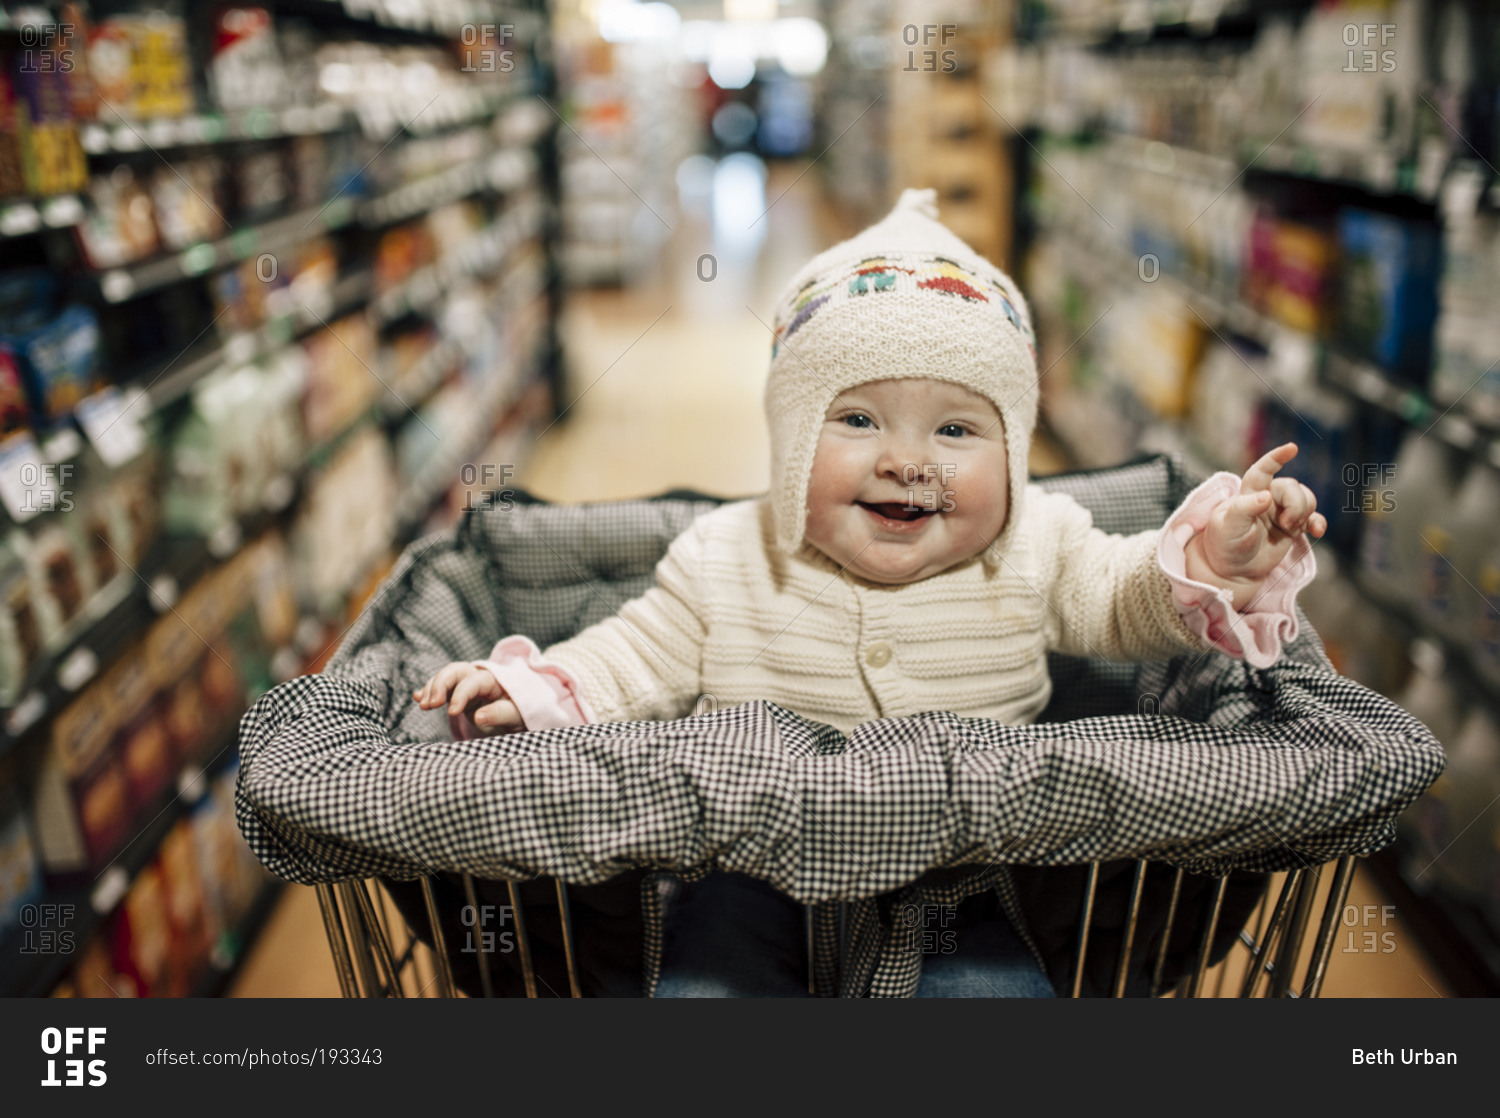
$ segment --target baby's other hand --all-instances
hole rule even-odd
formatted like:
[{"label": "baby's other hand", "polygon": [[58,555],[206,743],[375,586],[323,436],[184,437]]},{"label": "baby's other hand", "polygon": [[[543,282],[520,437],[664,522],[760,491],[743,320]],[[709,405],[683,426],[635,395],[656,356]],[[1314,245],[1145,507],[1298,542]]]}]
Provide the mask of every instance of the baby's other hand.
[{"label": "baby's other hand", "polygon": [[502,733],[525,729],[524,723],[516,706],[508,697],[492,673],[471,663],[455,662],[444,666],[422,689],[413,692],[414,699],[423,710],[431,710],[446,704],[450,718],[464,713],[481,730],[493,733]]},{"label": "baby's other hand", "polygon": [[1188,576],[1232,590],[1236,610],[1248,605],[1264,579],[1279,563],[1304,531],[1319,539],[1327,530],[1326,517],[1316,511],[1316,499],[1309,488],[1292,478],[1274,476],[1299,452],[1295,443],[1286,443],[1266,453],[1244,474],[1238,496],[1223,502],[1211,513],[1206,528],[1188,541],[1186,552]]}]

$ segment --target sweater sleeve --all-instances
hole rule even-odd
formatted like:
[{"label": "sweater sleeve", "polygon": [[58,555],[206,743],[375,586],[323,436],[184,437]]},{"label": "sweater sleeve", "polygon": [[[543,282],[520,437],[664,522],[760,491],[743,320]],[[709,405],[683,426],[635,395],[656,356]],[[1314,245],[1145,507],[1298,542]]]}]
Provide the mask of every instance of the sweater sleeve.
[{"label": "sweater sleeve", "polygon": [[[1230,592],[1185,577],[1185,541],[1207,524],[1208,515],[1220,501],[1238,491],[1239,478],[1227,473],[1215,475],[1191,493],[1161,528],[1130,535],[1108,535],[1093,525],[1090,512],[1065,494],[1045,494],[1037,520],[1054,561],[1044,593],[1049,648],[1071,655],[1130,661],[1166,658],[1183,652],[1214,648],[1260,667],[1270,666],[1280,654],[1281,642],[1296,637],[1295,596],[1315,569],[1305,537],[1265,581],[1265,592],[1246,612],[1233,611]],[[1233,480],[1234,492],[1227,492],[1225,478]]]},{"label": "sweater sleeve", "polygon": [[1171,584],[1173,599],[1188,626],[1203,644],[1240,658],[1258,668],[1267,668],[1279,658],[1283,644],[1296,638],[1299,629],[1295,608],[1297,594],[1316,576],[1316,560],[1306,533],[1300,533],[1281,560],[1264,579],[1260,591],[1244,611],[1234,610],[1231,591],[1188,578],[1185,572],[1185,546],[1192,536],[1205,528],[1214,508],[1238,494],[1242,479],[1230,472],[1220,471],[1195,488],[1172,515],[1161,532],[1157,557]]},{"label": "sweater sleeve", "polygon": [[700,567],[705,545],[701,519],[676,538],[655,569],[655,584],[642,595],[621,605],[612,615],[544,651],[545,660],[566,672],[597,722],[676,719],[690,713],[700,694],[702,652],[707,630]]},{"label": "sweater sleeve", "polygon": [[[527,731],[591,723],[597,720],[581,692],[581,684],[566,669],[543,656],[531,639],[522,635],[510,635],[497,642],[488,660],[474,662],[476,666],[489,671],[515,705]],[[487,736],[465,713],[449,716],[450,731],[456,741]]]}]

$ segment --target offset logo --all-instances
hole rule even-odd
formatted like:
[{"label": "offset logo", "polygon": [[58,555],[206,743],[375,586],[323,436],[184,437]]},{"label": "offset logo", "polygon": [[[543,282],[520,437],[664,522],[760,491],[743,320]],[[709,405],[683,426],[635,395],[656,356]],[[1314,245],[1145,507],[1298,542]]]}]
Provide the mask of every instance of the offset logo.
[{"label": "offset logo", "polygon": [[[60,1030],[54,1026],[41,1030],[41,1049],[46,1057],[46,1077],[41,1080],[41,1085],[49,1087],[103,1086],[107,1081],[104,1058],[85,1060],[84,1056],[95,1056],[106,1042],[106,1027],[71,1027]],[[58,1077],[60,1063],[63,1077]],[[58,1055],[68,1057],[59,1060]]]}]

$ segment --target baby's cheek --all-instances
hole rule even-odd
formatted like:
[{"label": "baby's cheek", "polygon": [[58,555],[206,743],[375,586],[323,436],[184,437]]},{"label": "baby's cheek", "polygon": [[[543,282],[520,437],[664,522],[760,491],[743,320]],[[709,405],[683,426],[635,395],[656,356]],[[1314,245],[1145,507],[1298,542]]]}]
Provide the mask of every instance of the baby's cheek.
[{"label": "baby's cheek", "polygon": [[968,519],[987,524],[992,521],[998,525],[1005,517],[1007,483],[1003,476],[998,480],[983,476],[966,478],[961,475],[948,485],[948,498],[956,513]]}]

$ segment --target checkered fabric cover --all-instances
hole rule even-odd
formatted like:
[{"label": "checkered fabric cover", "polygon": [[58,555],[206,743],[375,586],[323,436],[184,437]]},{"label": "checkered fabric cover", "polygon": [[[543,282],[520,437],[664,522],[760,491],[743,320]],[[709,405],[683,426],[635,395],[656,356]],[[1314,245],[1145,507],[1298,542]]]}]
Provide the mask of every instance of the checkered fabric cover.
[{"label": "checkered fabric cover", "polygon": [[[442,711],[419,711],[409,694],[446,661],[481,657],[500,634],[527,633],[542,647],[579,631],[645,590],[671,539],[718,501],[691,494],[579,507],[551,506],[520,494],[467,516],[457,530],[413,543],[322,674],[295,678],[266,693],[241,720],[238,823],[257,856],[276,874],[301,884],[458,870],[489,878],[545,875],[589,885],[636,866],[695,876],[712,868],[754,874],[804,904],[851,901],[843,960],[829,907],[814,916],[819,991],[869,997],[911,995],[920,974],[920,956],[897,945],[888,911],[896,904],[947,903],[992,887],[1027,936],[1007,868],[1146,857],[1205,874],[1313,866],[1340,855],[1372,853],[1394,839],[1394,819],[1443,769],[1443,749],[1419,721],[1385,698],[1335,673],[1306,618],[1279,662],[1263,671],[1215,651],[1124,665],[1052,655],[1055,696],[1039,723],[1015,726],[938,712],[865,723],[848,736],[765,701],[668,722],[604,723],[453,743]],[[1111,533],[1160,526],[1196,482],[1174,459],[1156,456],[1119,467],[1041,481],[1071,494]],[[645,990],[654,989],[660,942],[660,913],[646,903]]]}]

